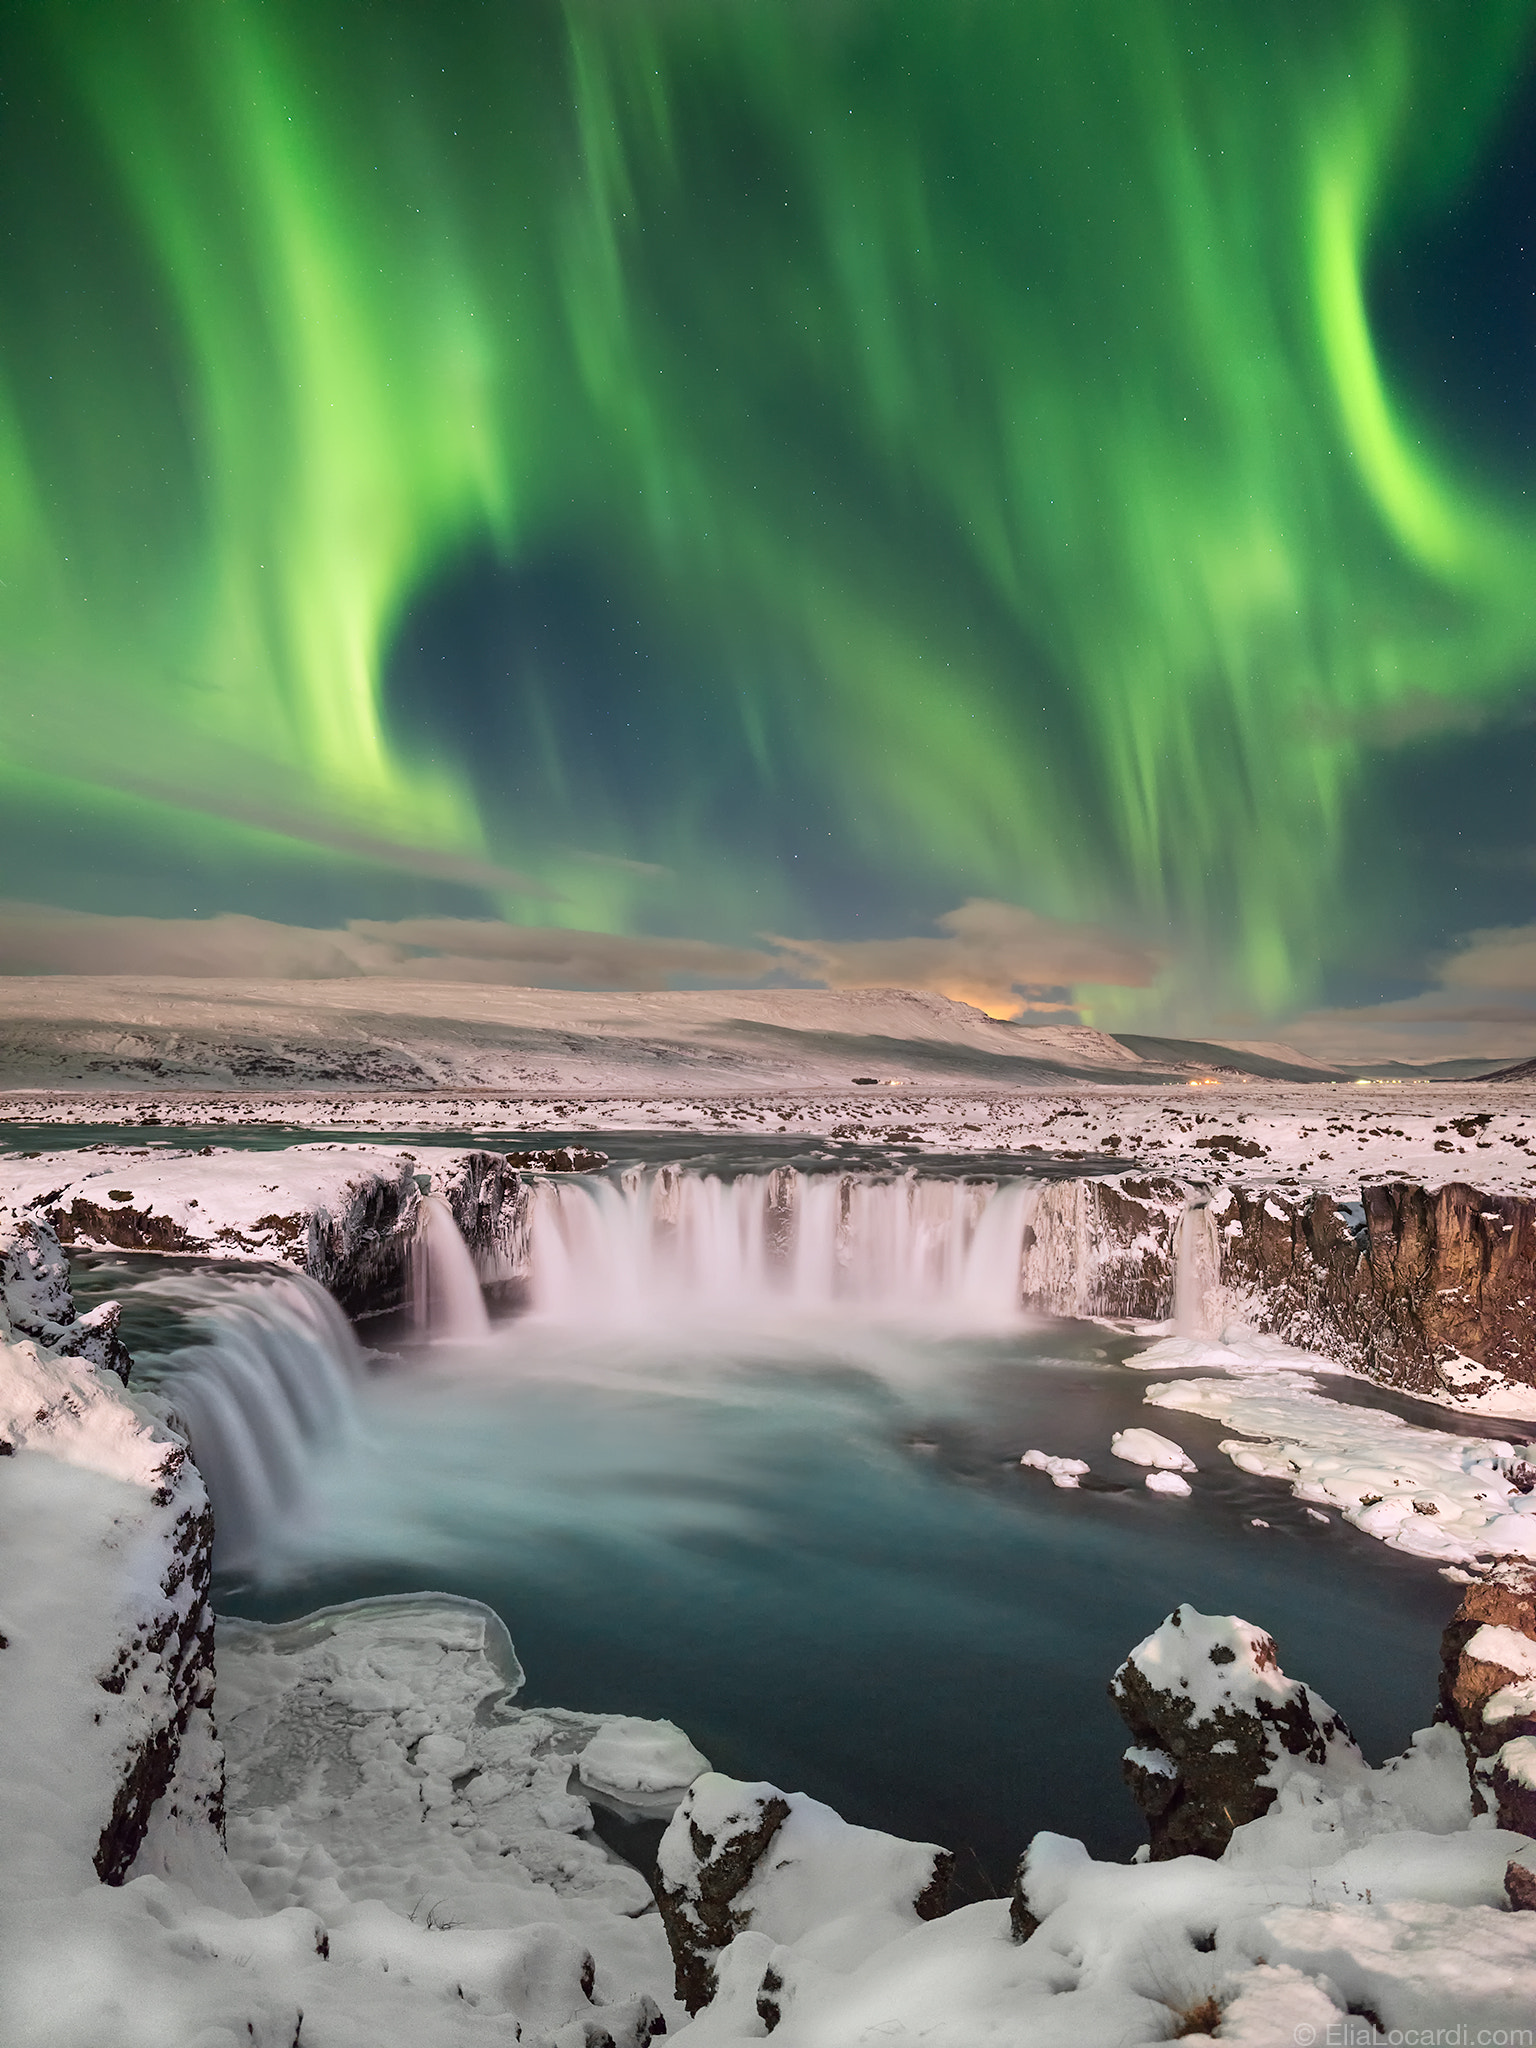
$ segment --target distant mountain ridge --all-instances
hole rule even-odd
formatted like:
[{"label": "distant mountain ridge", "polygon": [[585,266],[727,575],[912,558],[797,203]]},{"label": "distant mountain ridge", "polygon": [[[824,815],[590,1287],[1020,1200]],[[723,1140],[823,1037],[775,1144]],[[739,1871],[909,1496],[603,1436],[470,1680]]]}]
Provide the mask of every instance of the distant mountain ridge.
[{"label": "distant mountain ridge", "polygon": [[1085,1025],[1008,1022],[938,993],[895,988],[596,992],[367,977],[325,981],[245,981],[215,977],[0,976],[0,1089],[12,1091],[148,1090],[439,1091],[663,1096],[907,1086],[974,1088],[1165,1085],[1218,1076],[1310,1084],[1377,1078],[1476,1078],[1496,1062],[1441,1062],[1437,1067],[1333,1065],[1283,1044],[1199,1041],[1132,1033],[1110,1034]]}]

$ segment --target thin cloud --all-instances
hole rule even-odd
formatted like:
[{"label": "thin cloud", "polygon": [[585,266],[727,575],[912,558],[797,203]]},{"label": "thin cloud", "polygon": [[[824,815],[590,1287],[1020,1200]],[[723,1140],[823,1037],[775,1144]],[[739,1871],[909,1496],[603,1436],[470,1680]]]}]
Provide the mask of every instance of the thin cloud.
[{"label": "thin cloud", "polygon": [[318,930],[229,913],[203,919],[163,919],[136,915],[110,916],[22,903],[0,903],[0,973],[11,975],[49,974],[219,976],[270,979],[346,978],[366,974],[399,973],[402,953],[344,930]]},{"label": "thin cloud", "polygon": [[730,947],[693,939],[617,935],[570,929],[514,926],[491,920],[422,918],[389,922],[353,921],[347,931],[362,940],[398,949],[403,958],[411,953],[406,971],[434,979],[496,980],[531,985],[649,990],[666,988],[679,979],[760,981],[781,963],[759,949]]},{"label": "thin cloud", "polygon": [[776,937],[769,940],[803,977],[837,989],[894,986],[931,990],[1005,1017],[1066,1007],[1064,993],[1081,984],[1147,987],[1154,981],[1161,962],[1151,950],[1091,925],[1066,924],[1008,903],[974,898],[936,920],[943,936],[847,941],[813,941]]},{"label": "thin cloud", "polygon": [[1285,1028],[1295,1043],[1316,1050],[1326,1047],[1334,1056],[1354,1059],[1378,1057],[1527,1056],[1536,1052],[1536,924],[1473,931],[1436,963],[1434,985],[1411,997],[1361,1008],[1311,1011]]},{"label": "thin cloud", "polygon": [[319,930],[230,913],[200,920],[103,915],[14,902],[0,904],[0,974],[100,974],[267,979],[335,979],[373,976],[580,988],[665,989],[678,980],[759,982],[782,963],[768,952],[683,938],[648,938],[450,918],[353,922],[343,929]]},{"label": "thin cloud", "polygon": [[887,987],[933,990],[1002,1016],[1058,1015],[1071,1009],[1070,990],[1085,983],[1147,987],[1160,965],[1154,953],[1092,926],[1070,926],[1009,904],[975,898],[939,919],[937,935],[846,942],[765,937],[760,946],[731,946],[685,937],[635,936],[449,917],[352,921],[344,928],[321,930],[230,913],[199,920],[100,915],[25,903],[0,903],[0,974],[152,975],[286,980],[375,977],[560,988],[660,990],[685,982],[751,986],[772,979],[844,989]]},{"label": "thin cloud", "polygon": [[1440,961],[1438,978],[1442,986],[1457,988],[1536,992],[1536,923],[1522,926],[1487,929],[1471,932],[1456,951]]}]

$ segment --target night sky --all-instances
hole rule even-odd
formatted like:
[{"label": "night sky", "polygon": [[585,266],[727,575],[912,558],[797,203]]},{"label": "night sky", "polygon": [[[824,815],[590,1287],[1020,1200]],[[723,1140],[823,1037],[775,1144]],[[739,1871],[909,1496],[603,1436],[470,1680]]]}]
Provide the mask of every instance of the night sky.
[{"label": "night sky", "polygon": [[278,0],[82,0],[6,8],[0,44],[0,969],[428,973],[557,982],[908,981],[1049,1020],[1408,1050],[1536,1048],[1536,0],[1292,0],[1282,9],[1133,0]]}]

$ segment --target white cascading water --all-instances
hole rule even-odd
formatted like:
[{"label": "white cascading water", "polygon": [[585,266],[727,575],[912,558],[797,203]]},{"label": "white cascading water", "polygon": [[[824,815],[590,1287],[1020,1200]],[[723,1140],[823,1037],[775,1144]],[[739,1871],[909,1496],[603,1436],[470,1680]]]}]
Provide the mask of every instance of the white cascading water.
[{"label": "white cascading water", "polygon": [[421,1199],[411,1257],[414,1319],[421,1332],[435,1339],[470,1341],[487,1337],[491,1328],[475,1263],[447,1201],[429,1193]]},{"label": "white cascading water", "polygon": [[895,1315],[943,1311],[968,1321],[993,1321],[1019,1312],[1024,1233],[1039,1187],[1024,1180],[1000,1185],[904,1176],[880,1180],[782,1169],[728,1179],[667,1168],[626,1173],[618,1183],[599,1178],[538,1181],[531,1191],[530,1298],[535,1313],[564,1322],[612,1321],[641,1324],[663,1315],[815,1310],[852,1302]]},{"label": "white cascading water", "polygon": [[355,1415],[352,1388],[363,1357],[349,1322],[327,1292],[309,1279],[295,1276],[231,1286],[227,1281],[207,1281],[190,1298],[201,1341],[153,1361],[160,1393],[184,1425],[214,1508],[217,1554],[221,1567],[238,1569],[252,1562],[264,1532],[302,1506],[315,1462],[323,1450],[346,1437]]},{"label": "white cascading water", "polygon": [[1208,1202],[1188,1204],[1180,1220],[1176,1250],[1173,1307],[1174,1334],[1183,1337],[1198,1337],[1211,1335],[1209,1297],[1220,1278],[1220,1248],[1216,1223]]}]

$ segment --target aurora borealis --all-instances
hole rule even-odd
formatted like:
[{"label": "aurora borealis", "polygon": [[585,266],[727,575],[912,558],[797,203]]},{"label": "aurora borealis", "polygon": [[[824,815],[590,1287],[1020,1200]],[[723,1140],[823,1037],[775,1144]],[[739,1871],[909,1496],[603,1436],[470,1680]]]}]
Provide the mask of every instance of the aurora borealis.
[{"label": "aurora borealis", "polygon": [[7,897],[92,912],[288,920],[484,919],[742,946],[918,935],[972,901],[1116,938],[1159,970],[1112,983],[1045,979],[1099,1022],[1195,1025],[1413,991],[1468,933],[1531,923],[1530,705],[1536,692],[1536,216],[1531,1],[1307,0],[1281,11],[1141,0],[639,0],[102,4],[18,6],[0,29],[5,290],[0,308],[0,767]]}]

